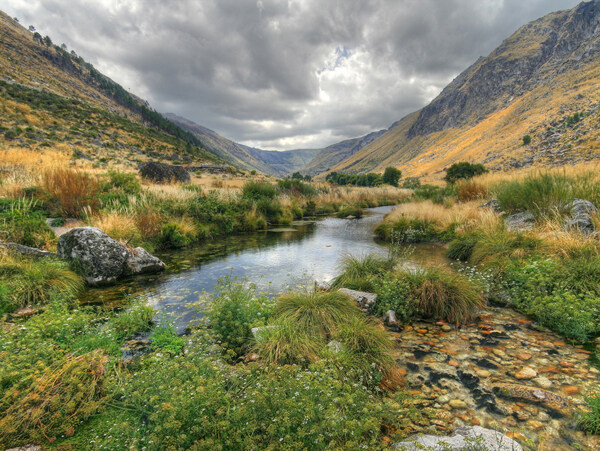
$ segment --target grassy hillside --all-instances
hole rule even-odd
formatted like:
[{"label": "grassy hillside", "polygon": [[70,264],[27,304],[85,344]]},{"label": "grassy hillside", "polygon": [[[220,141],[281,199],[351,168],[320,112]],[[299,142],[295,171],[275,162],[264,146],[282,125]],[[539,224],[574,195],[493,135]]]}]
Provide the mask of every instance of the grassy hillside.
[{"label": "grassy hillside", "polygon": [[0,109],[3,113],[0,119],[0,148],[59,149],[78,158],[90,159],[100,165],[115,164],[133,166],[149,158],[191,161],[219,161],[217,157],[206,150],[195,137],[164,118],[149,107],[147,103],[124,90],[121,86],[101,74],[75,53],[53,44],[49,38],[28,31],[8,16],[0,12]]},{"label": "grassy hillside", "polygon": [[[358,172],[381,171],[387,166],[397,166],[408,176],[425,176],[430,179],[440,178],[444,169],[456,161],[465,160],[482,163],[496,171],[505,171],[520,167],[575,164],[597,158],[599,153],[598,134],[599,115],[598,104],[600,36],[595,25],[600,15],[600,2],[580,4],[572,10],[550,14],[522,27],[486,58],[482,58],[460,75],[427,107],[404,118],[378,139],[332,169],[333,171]],[[522,144],[524,135],[530,135],[532,139],[529,145]]]}]

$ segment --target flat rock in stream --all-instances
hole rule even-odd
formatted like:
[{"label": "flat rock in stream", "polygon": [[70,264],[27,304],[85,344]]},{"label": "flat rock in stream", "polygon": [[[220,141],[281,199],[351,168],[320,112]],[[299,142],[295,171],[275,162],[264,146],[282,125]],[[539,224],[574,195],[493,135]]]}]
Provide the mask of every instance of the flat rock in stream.
[{"label": "flat rock in stream", "polygon": [[345,294],[356,301],[362,309],[366,310],[372,305],[374,304],[377,298],[377,294],[359,291],[343,288],[339,288],[338,292]]},{"label": "flat rock in stream", "polygon": [[395,444],[394,448],[401,450],[411,451],[421,450],[425,449],[435,451],[465,450],[478,449],[489,451],[523,451],[523,449],[516,441],[497,431],[477,426],[455,428],[453,435],[449,436],[422,435],[410,438],[406,441]]}]

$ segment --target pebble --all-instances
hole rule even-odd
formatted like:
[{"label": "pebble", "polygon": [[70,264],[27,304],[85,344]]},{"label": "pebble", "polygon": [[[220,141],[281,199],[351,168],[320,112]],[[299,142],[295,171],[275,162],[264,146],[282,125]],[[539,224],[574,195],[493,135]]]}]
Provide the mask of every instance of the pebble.
[{"label": "pebble", "polygon": [[450,332],[452,329],[452,327],[446,324],[442,326],[442,330],[445,332]]},{"label": "pebble", "polygon": [[548,378],[543,376],[540,376],[532,380],[540,387],[546,389],[548,389],[552,387],[552,383]]},{"label": "pebble", "polygon": [[489,371],[485,370],[478,370],[476,373],[478,377],[483,378],[488,378],[491,374]]},{"label": "pebble", "polygon": [[467,404],[462,400],[458,399],[451,399],[448,404],[454,409],[463,409],[467,408]]},{"label": "pebble", "polygon": [[580,388],[576,386],[574,386],[570,385],[572,386],[567,386],[563,387],[562,392],[568,395],[574,395],[579,393],[580,392]]},{"label": "pebble", "polygon": [[532,355],[528,353],[520,353],[518,356],[519,359],[524,361],[528,361],[529,360],[532,358]]},{"label": "pebble", "polygon": [[522,369],[515,374],[515,377],[520,380],[532,379],[532,378],[536,377],[538,373],[533,369],[529,367],[523,367]]}]

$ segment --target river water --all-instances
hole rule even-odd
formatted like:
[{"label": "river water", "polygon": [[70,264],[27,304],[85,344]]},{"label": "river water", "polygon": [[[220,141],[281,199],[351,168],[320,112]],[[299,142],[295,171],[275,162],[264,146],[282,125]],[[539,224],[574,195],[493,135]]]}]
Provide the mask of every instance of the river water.
[{"label": "river water", "polygon": [[[132,299],[143,301],[155,308],[159,315],[175,322],[180,331],[195,318],[202,316],[199,312],[206,294],[213,293],[218,280],[228,276],[256,284],[259,290],[273,294],[311,285],[315,281],[331,281],[340,271],[343,258],[347,255],[359,256],[374,252],[385,255],[389,252],[388,246],[375,238],[373,229],[393,207],[380,207],[367,210],[361,219],[324,218],[320,220],[295,222],[289,227],[277,228],[262,232],[221,238],[197,247],[157,255],[166,263],[168,270],[162,274],[132,278],[115,287],[89,290],[82,300],[86,303],[119,304]],[[419,245],[417,250],[410,258],[416,263],[445,263],[443,247],[431,245]]]}]

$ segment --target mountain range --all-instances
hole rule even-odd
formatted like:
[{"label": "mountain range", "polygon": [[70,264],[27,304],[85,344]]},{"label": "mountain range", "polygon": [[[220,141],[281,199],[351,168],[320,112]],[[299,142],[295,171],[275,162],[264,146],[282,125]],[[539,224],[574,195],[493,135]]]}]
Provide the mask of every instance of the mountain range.
[{"label": "mountain range", "polygon": [[353,173],[380,172],[387,166],[399,167],[406,176],[423,176],[431,179],[440,178],[445,168],[457,161],[472,161],[498,171],[530,166],[558,166],[594,160],[600,156],[600,76],[600,0],[594,0],[565,11],[554,12],[523,26],[486,57],[481,57],[459,75],[427,106],[393,123],[390,128],[340,142],[321,149],[302,149],[287,151],[262,150],[240,144],[176,114],[160,114],[147,103],[102,74],[75,53],[53,43],[50,38],[26,29],[4,13],[0,13],[0,101],[5,113],[1,119],[0,130],[5,144],[36,148],[59,146],[71,149],[75,156],[98,160],[101,165],[112,159],[132,166],[146,159],[159,159],[184,162],[203,161],[227,163],[243,170],[254,170],[276,176],[284,176],[297,171],[314,176],[323,176],[332,171]]}]

